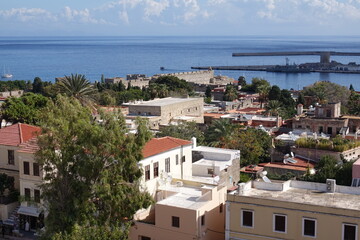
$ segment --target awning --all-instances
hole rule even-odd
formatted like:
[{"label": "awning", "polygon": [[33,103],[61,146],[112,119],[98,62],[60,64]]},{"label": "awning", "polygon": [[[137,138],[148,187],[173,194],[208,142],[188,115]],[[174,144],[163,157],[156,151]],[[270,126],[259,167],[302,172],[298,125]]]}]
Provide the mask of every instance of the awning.
[{"label": "awning", "polygon": [[18,214],[30,216],[37,217],[39,217],[40,213],[39,209],[34,207],[30,207],[20,206],[19,210],[17,212]]}]

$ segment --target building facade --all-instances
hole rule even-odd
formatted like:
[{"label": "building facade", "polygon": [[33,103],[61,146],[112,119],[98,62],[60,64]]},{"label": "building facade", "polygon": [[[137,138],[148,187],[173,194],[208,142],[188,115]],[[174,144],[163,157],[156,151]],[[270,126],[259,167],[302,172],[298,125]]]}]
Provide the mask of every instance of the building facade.
[{"label": "building facade", "polygon": [[326,239],[358,240],[358,227],[360,223],[360,210],[359,206],[360,194],[360,188],[356,188],[336,185],[335,180],[328,179],[326,184],[318,183],[295,181],[291,180],[283,183],[268,183],[257,181],[252,181],[240,184],[238,190],[232,192],[227,195],[226,209],[226,235],[225,239],[240,240],[287,239]]}]

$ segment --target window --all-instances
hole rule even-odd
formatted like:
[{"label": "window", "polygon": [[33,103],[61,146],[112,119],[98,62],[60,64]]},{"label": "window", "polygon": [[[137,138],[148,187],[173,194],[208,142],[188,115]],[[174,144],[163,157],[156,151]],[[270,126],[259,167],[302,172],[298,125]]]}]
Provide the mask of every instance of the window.
[{"label": "window", "polygon": [[150,165],[146,165],[148,166],[145,166],[145,181],[150,180]]},{"label": "window", "polygon": [[172,216],[172,226],[175,227],[179,228],[180,226],[180,218],[175,216]]},{"label": "window", "polygon": [[38,163],[33,163],[33,175],[36,176],[40,176],[40,172],[39,165]]},{"label": "window", "polygon": [[14,150],[8,150],[8,164],[10,165],[14,165],[15,164],[14,157]]},{"label": "window", "polygon": [[176,158],[176,165],[180,164],[179,163],[179,155],[177,153]]},{"label": "window", "polygon": [[185,156],[182,156],[182,162],[185,162],[186,160]]},{"label": "window", "polygon": [[31,190],[29,188],[25,188],[24,190],[25,194],[25,199],[26,201],[30,201],[31,195]]},{"label": "window", "polygon": [[151,238],[149,237],[143,236],[139,236],[139,240],[151,240]]},{"label": "window", "polygon": [[35,202],[40,203],[40,190],[35,189],[34,192],[34,198]]},{"label": "window", "polygon": [[342,231],[343,232],[342,237],[343,235],[342,240],[356,240],[358,238],[357,235],[357,225],[351,224],[343,224]]},{"label": "window", "polygon": [[204,226],[205,224],[205,214],[201,216],[201,226]]},{"label": "window", "polygon": [[208,174],[211,175],[215,174],[214,173],[214,169],[212,168],[208,168],[207,171],[208,169]]},{"label": "window", "polygon": [[170,158],[166,158],[165,161],[165,172],[169,173],[170,171]]},{"label": "window", "polygon": [[222,213],[223,211],[223,203],[221,203],[219,207],[219,212]]},{"label": "window", "polygon": [[316,237],[316,220],[314,219],[307,218],[303,218],[303,236],[312,237]]},{"label": "window", "polygon": [[273,227],[274,227],[273,231],[275,232],[279,232],[286,233],[286,222],[287,218],[286,215],[276,214],[273,215],[273,220],[274,224]]},{"label": "window", "polygon": [[241,226],[244,227],[248,227],[253,228],[254,226],[254,220],[253,213],[255,213],[251,210],[241,210]]},{"label": "window", "polygon": [[154,178],[158,177],[159,175],[159,164],[160,163],[156,162],[154,164]]},{"label": "window", "polygon": [[24,170],[23,170],[25,175],[30,175],[30,166],[29,162],[24,161],[23,164]]}]

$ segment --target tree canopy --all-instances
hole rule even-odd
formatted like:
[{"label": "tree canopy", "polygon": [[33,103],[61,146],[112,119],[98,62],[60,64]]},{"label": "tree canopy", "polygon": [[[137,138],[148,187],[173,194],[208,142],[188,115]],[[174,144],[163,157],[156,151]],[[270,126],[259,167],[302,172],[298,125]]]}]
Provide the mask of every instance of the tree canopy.
[{"label": "tree canopy", "polygon": [[156,135],[158,137],[162,137],[169,136],[182,139],[189,140],[189,142],[193,136],[197,139],[197,143],[199,144],[203,144],[204,142],[204,134],[198,127],[196,122],[183,122],[177,125],[173,125],[167,126],[161,129],[160,130]]},{"label": "tree canopy", "polygon": [[138,131],[136,135],[128,133],[123,116],[119,113],[111,114],[100,113],[103,122],[99,124],[92,118],[89,109],[81,105],[79,101],[74,98],[69,98],[59,95],[55,101],[51,101],[43,112],[42,119],[42,135],[38,137],[39,150],[36,154],[36,159],[42,167],[44,174],[44,182],[41,187],[42,191],[42,196],[46,204],[48,215],[45,220],[46,226],[45,239],[127,239],[127,235],[133,215],[138,209],[146,208],[153,202],[149,194],[140,190],[139,183],[142,173],[137,164],[142,158],[142,149],[146,142],[150,139],[151,135],[142,121],[138,119]]},{"label": "tree canopy", "polygon": [[18,98],[13,97],[6,99],[4,103],[1,107],[1,118],[8,122],[16,123],[20,122],[21,123],[25,123],[34,125],[38,125],[40,118],[40,114],[43,109],[47,104],[48,98],[38,94],[31,93],[27,93],[22,96]]}]

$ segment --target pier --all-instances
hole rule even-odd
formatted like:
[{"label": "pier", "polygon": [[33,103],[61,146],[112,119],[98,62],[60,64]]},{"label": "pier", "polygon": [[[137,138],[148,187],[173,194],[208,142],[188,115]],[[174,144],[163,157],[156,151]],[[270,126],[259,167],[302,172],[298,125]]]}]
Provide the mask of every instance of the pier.
[{"label": "pier", "polygon": [[234,57],[238,57],[259,56],[296,56],[315,55],[319,55],[320,57],[320,63],[321,63],[325,64],[330,63],[330,56],[360,56],[360,52],[345,52],[325,51],[300,51],[298,52],[269,52],[249,53],[233,53],[232,56]]}]

